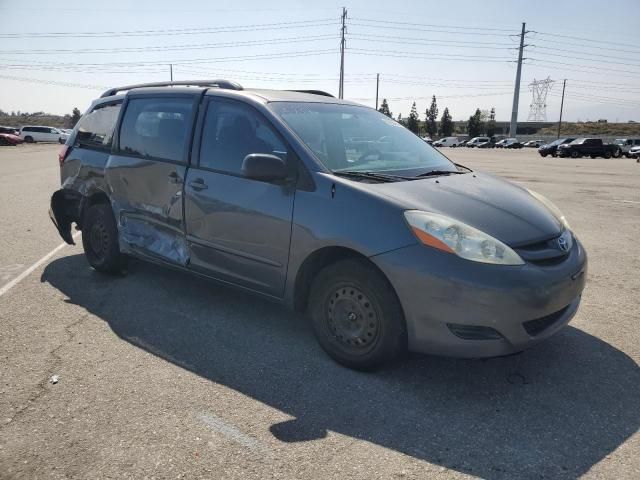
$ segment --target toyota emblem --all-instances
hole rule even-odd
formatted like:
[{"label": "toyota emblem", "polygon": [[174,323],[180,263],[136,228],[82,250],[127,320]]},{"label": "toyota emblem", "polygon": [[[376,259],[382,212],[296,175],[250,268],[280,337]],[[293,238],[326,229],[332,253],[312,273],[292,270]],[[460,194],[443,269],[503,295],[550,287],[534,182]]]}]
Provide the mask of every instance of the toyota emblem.
[{"label": "toyota emblem", "polygon": [[559,237],[557,241],[559,249],[564,252],[567,252],[569,249],[569,243],[566,238],[564,234]]}]

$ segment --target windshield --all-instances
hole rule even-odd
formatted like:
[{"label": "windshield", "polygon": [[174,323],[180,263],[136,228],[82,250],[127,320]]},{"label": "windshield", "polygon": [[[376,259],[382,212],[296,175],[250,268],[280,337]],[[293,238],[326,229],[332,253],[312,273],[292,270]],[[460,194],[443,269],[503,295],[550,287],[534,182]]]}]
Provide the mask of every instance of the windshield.
[{"label": "windshield", "polygon": [[347,171],[368,172],[376,172],[406,176],[416,176],[432,170],[458,172],[454,164],[437,150],[392,119],[370,108],[350,105],[315,103],[275,102],[270,104],[274,111],[283,119],[312,151],[320,162],[333,172]]},{"label": "windshield", "polygon": [[581,144],[587,139],[583,138],[578,138],[574,140],[569,144]]},{"label": "windshield", "polygon": [[614,144],[619,145],[625,145],[626,141],[626,139],[616,139],[614,142]]},{"label": "windshield", "polygon": [[549,144],[551,146],[556,146],[561,144],[566,140],[564,139],[558,139]]}]

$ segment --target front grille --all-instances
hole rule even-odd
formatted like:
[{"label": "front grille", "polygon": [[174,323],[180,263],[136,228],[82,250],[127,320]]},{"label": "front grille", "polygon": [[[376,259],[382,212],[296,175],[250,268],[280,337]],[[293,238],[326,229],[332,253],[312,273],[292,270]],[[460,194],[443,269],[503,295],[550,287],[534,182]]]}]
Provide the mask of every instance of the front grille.
[{"label": "front grille", "polygon": [[556,312],[549,315],[532,320],[524,322],[523,325],[528,334],[534,337],[541,334],[548,328],[553,325],[556,321],[562,317],[569,307],[569,305]]},{"label": "front grille", "polygon": [[[546,240],[536,242],[529,244],[519,245],[513,248],[524,261],[540,266],[550,266],[559,264],[568,258],[570,251],[564,251],[559,248],[557,242],[560,234]],[[575,247],[575,239],[574,241],[574,249]]]}]

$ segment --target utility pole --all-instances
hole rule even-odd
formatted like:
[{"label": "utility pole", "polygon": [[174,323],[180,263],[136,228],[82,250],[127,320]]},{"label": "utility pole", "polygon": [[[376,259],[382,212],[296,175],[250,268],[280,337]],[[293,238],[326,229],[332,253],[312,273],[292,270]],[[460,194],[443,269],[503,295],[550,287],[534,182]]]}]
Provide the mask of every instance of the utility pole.
[{"label": "utility pole", "polygon": [[173,73],[172,64],[170,64],[170,81],[173,81]]},{"label": "utility pole", "polygon": [[341,19],[342,23],[341,30],[341,36],[340,51],[341,55],[340,66],[339,91],[339,98],[343,100],[344,94],[344,58],[346,39],[345,41],[346,25],[347,11],[345,7],[343,7],[342,15]]},{"label": "utility pole", "polygon": [[380,75],[378,72],[376,82],[376,101],[375,106],[376,104],[376,110],[378,110],[378,102],[379,84],[379,79]]},{"label": "utility pole", "polygon": [[566,79],[564,79],[563,85],[562,96],[560,112],[560,116],[558,125],[558,129],[557,138],[560,138],[561,124],[562,121],[563,107],[565,92],[566,83]]},{"label": "utility pole", "polygon": [[526,35],[525,28],[526,25],[523,21],[522,25],[522,29],[520,37],[519,53],[518,60],[514,93],[511,119],[510,126],[509,136],[513,138],[517,135],[517,121],[518,113],[519,97],[521,74],[523,55],[524,43],[525,33]]}]

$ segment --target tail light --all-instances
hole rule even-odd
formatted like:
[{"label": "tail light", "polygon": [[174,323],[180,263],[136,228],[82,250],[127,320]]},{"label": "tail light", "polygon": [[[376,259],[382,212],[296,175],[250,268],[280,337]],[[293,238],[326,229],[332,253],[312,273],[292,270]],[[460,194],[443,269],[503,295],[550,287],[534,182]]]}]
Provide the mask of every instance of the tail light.
[{"label": "tail light", "polygon": [[62,166],[70,150],[69,146],[65,144],[66,145],[63,145],[58,155],[59,165]]}]

